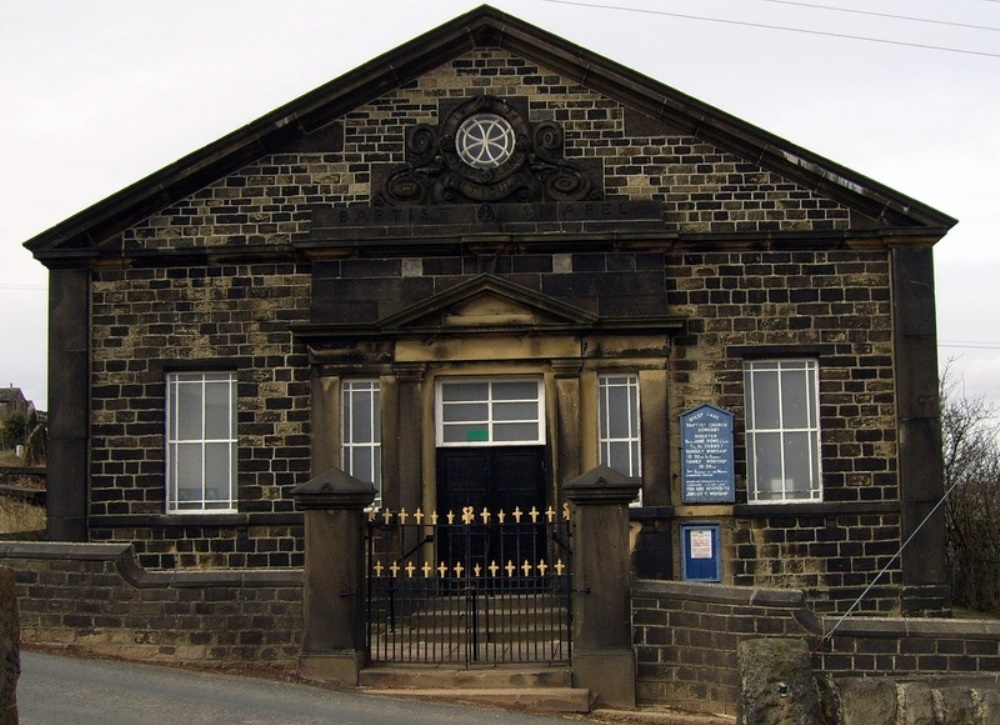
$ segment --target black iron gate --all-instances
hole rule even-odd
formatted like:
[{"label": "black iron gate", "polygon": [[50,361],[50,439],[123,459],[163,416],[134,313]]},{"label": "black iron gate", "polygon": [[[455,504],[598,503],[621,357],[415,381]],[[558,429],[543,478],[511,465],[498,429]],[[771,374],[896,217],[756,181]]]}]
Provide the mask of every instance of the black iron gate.
[{"label": "black iron gate", "polygon": [[497,511],[467,509],[442,515],[383,510],[370,513],[367,536],[367,626],[369,659],[374,662],[452,663],[467,666],[477,663],[569,662],[571,653],[571,560],[569,506],[561,510]]}]

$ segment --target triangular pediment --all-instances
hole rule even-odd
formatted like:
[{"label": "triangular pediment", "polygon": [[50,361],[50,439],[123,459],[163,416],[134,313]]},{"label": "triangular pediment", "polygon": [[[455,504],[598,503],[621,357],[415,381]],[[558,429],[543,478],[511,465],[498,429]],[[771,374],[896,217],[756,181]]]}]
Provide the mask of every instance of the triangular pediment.
[{"label": "triangular pediment", "polygon": [[[561,82],[572,83],[616,104],[638,127],[645,125],[651,138],[663,139],[663,134],[693,138],[848,210],[850,221],[835,229],[901,230],[934,241],[956,222],[951,217],[874,181],[626,67],[493,8],[484,5],[418,37],[258,119],[86,209],[25,243],[35,257],[52,266],[86,264],[89,258],[121,257],[126,245],[116,238],[160,214],[164,223],[148,225],[150,238],[157,234],[155,227],[182,227],[155,239],[159,247],[138,234],[129,250],[139,256],[166,250],[192,252],[212,246],[253,245],[252,241],[233,242],[221,235],[194,234],[190,240],[177,241],[183,227],[164,212],[259,162],[281,154],[341,154],[347,142],[341,120],[365,106],[379,101],[469,54],[500,51],[556,74]],[[290,234],[278,233],[248,253],[272,252],[281,245],[291,254]],[[323,203],[337,207],[353,202],[336,190]],[[808,215],[801,226],[778,230],[795,232],[816,230]],[[284,181],[264,182],[267,187],[282,190]],[[773,231],[766,226],[754,225],[750,232]],[[187,209],[177,217],[203,216]],[[679,228],[680,233],[717,230]],[[758,183],[768,189],[774,185],[769,178]],[[711,210],[695,209],[698,214],[711,216]],[[331,173],[321,183],[333,183]],[[305,234],[305,225],[292,233]],[[742,231],[737,223],[728,231]],[[305,219],[304,208],[295,213]]]},{"label": "triangular pediment", "polygon": [[598,323],[598,317],[582,309],[569,305],[496,276],[483,274],[376,323],[376,327],[385,332],[404,333],[408,331],[437,332],[453,331],[514,330],[520,328],[527,330],[591,327]]}]

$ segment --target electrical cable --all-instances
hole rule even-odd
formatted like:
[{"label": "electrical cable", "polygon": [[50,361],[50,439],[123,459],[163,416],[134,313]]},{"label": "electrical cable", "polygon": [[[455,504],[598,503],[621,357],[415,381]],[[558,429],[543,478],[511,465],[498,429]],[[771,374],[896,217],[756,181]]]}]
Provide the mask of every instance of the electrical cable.
[{"label": "electrical cable", "polygon": [[821,10],[854,14],[901,20],[946,26],[980,30],[995,32],[1000,32],[1000,28],[924,18],[922,18],[870,11],[811,4],[794,0],[759,0],[757,1]]},{"label": "electrical cable", "polygon": [[903,543],[882,569],[831,629],[823,635],[817,649],[831,640],[836,631],[852,612],[860,603],[901,554],[906,547],[919,532],[926,523],[938,510],[958,484],[957,479],[949,488],[931,510]]},{"label": "electrical cable", "polygon": [[579,2],[575,0],[540,0],[543,2],[587,8],[639,13],[740,26],[783,31],[843,39],[854,40],[945,52],[985,57],[1000,58],[1000,53],[996,53],[940,46],[839,33],[757,23],[716,18],[664,11]]}]

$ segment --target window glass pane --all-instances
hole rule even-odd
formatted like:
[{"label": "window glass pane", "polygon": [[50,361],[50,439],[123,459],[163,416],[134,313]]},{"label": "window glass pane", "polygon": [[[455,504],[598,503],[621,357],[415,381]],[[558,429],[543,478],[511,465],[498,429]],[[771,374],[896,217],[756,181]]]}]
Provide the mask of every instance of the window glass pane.
[{"label": "window glass pane", "polygon": [[493,383],[493,398],[496,400],[537,400],[538,396],[538,384],[534,381],[512,381],[510,382],[499,382]]},{"label": "window glass pane", "polygon": [[612,442],[607,445],[608,456],[604,464],[617,471],[626,475],[631,475],[631,464],[630,457],[631,447],[628,442]]},{"label": "window glass pane", "polygon": [[176,429],[177,440],[200,440],[202,436],[202,387],[200,383],[191,383],[179,382],[176,386],[176,406],[173,411],[176,417]]},{"label": "window glass pane", "polygon": [[442,398],[445,402],[466,401],[484,401],[488,400],[488,383],[484,382],[465,382],[463,383],[449,383],[442,385],[441,392]]},{"label": "window glass pane", "polygon": [[[807,375],[807,391],[808,423],[809,427],[818,430],[819,426],[818,416],[819,416],[817,397],[818,371],[814,363]],[[817,456],[816,460],[819,460]]]},{"label": "window glass pane", "polygon": [[371,482],[375,485],[380,496],[381,488],[381,448],[377,446],[374,450],[374,461]]},{"label": "window glass pane", "polygon": [[443,418],[445,422],[484,422],[488,421],[489,411],[488,405],[484,403],[470,404],[464,403],[462,404],[445,405],[443,411]]},{"label": "window glass pane", "polygon": [[213,382],[205,384],[205,438],[218,440],[231,438],[232,408],[230,404],[230,383],[226,382]]},{"label": "window glass pane", "polygon": [[448,443],[485,442],[489,442],[489,431],[488,427],[481,425],[467,425],[460,424],[445,426],[443,432],[443,442]]},{"label": "window glass pane", "polygon": [[752,383],[753,397],[752,405],[753,409],[753,428],[757,430],[766,429],[774,430],[780,428],[779,408],[779,379],[777,371],[754,371]]},{"label": "window glass pane", "polygon": [[754,479],[758,498],[765,500],[781,500],[784,485],[782,471],[781,435],[777,433],[758,433],[753,436],[754,462],[755,466]]},{"label": "window glass pane", "polygon": [[225,502],[228,506],[230,496],[230,468],[232,464],[231,447],[229,443],[210,443],[205,445],[205,497],[207,501]]},{"label": "window glass pane", "polygon": [[495,441],[511,442],[526,441],[536,441],[538,437],[538,427],[536,423],[502,423],[494,425],[493,436]]},{"label": "window glass pane", "polygon": [[784,428],[807,428],[809,423],[807,375],[804,370],[784,371],[781,378],[782,390],[781,400],[782,412],[782,424]]},{"label": "window glass pane", "polygon": [[192,503],[202,501],[202,447],[199,443],[173,446],[176,455],[173,464],[173,470],[176,482],[178,501]]},{"label": "window glass pane", "polygon": [[620,438],[629,437],[633,432],[632,417],[634,409],[630,392],[627,388],[616,387],[608,390],[607,401],[607,422],[608,430],[607,435],[611,438]]},{"label": "window glass pane", "polygon": [[800,433],[786,433],[785,438],[785,468],[786,488],[790,495],[799,498],[809,498],[810,482],[813,478],[812,461],[812,447],[810,443],[810,434],[806,432]]},{"label": "window glass pane", "polygon": [[354,451],[350,473],[360,481],[369,482],[374,482],[374,472],[372,466],[372,461],[369,450],[358,449]]},{"label": "window glass pane", "polygon": [[537,420],[538,414],[538,407],[536,403],[531,402],[527,403],[498,403],[494,405],[494,419],[498,421],[533,421]]},{"label": "window glass pane", "polygon": [[356,392],[351,399],[350,438],[351,443],[373,442],[373,430],[372,420],[371,395]]}]

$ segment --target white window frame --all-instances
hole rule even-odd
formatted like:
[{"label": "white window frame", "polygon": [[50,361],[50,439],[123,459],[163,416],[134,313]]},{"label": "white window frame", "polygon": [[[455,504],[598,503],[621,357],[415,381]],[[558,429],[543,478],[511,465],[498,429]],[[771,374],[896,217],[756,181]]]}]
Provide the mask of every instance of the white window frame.
[{"label": "white window frame", "polygon": [[[607,373],[598,376],[598,434],[599,460],[602,465],[606,465],[629,477],[642,478],[642,443],[640,389],[638,373]],[[611,406],[610,399],[612,390],[626,390],[626,413],[627,429],[623,435],[613,435],[611,431]],[[611,465],[611,447],[625,445],[628,452],[625,470]],[[642,492],[640,488],[637,499],[632,502],[633,506],[642,506]]]},{"label": "white window frame", "polygon": [[[237,511],[237,451],[238,445],[237,422],[237,380],[235,371],[175,371],[166,375],[166,472],[167,480],[166,509],[168,514],[208,514],[231,513]],[[206,432],[208,421],[207,391],[210,384],[218,393],[223,385],[228,416],[221,428]],[[200,419],[197,423],[198,435],[186,435],[181,424],[180,398],[182,389],[186,394],[195,393],[198,397],[196,402]],[[224,462],[223,487],[225,496],[209,498],[209,489],[218,488],[217,481],[210,481],[209,461],[214,450],[216,463]],[[197,487],[181,486],[182,471],[192,465],[199,469]],[[181,491],[200,488],[200,497],[181,497]]]},{"label": "white window frame", "polygon": [[[544,445],[546,433],[545,406],[545,390],[541,377],[503,376],[499,377],[451,377],[437,380],[435,402],[436,444],[440,447],[479,447],[533,445]],[[483,384],[486,395],[480,399],[453,402],[445,400],[444,392],[448,385]],[[503,383],[534,383],[536,394],[530,398],[500,398],[495,395],[495,386]],[[536,436],[514,440],[498,439],[495,434],[498,426],[524,423],[536,425]],[[446,422],[447,413],[446,408],[466,406],[486,406],[486,415],[474,420]],[[532,416],[509,420],[497,417],[498,406],[505,404],[523,404],[534,403],[536,413]],[[472,440],[446,440],[449,426],[459,427],[464,425],[476,425],[484,427],[484,438]]]},{"label": "white window frame", "polygon": [[[816,359],[800,358],[748,360],[744,364],[748,503],[754,504],[822,502],[821,438],[819,408],[819,367]],[[798,375],[806,372],[806,391],[797,391],[804,394],[806,425],[786,425],[783,399],[792,384],[790,373]],[[764,373],[771,374],[777,373],[778,379],[776,390],[777,400],[770,400],[778,416],[777,425],[758,424],[755,402],[760,402],[759,377]],[[768,480],[768,485],[764,486],[760,472],[765,464],[759,454],[758,437],[777,436],[779,440],[778,476]],[[807,478],[803,484],[789,477],[788,465],[789,451],[793,436],[806,439],[806,468]]]},{"label": "white window frame", "polygon": [[[380,380],[374,378],[344,379],[341,383],[341,469],[361,480],[365,480],[375,486],[376,494],[371,507],[380,508],[382,504],[382,464],[381,391]],[[364,438],[357,436],[353,423],[359,405],[361,415],[367,418],[367,429],[372,434]],[[361,471],[371,471],[371,477]],[[361,460],[365,462],[365,466],[358,465]]]}]

